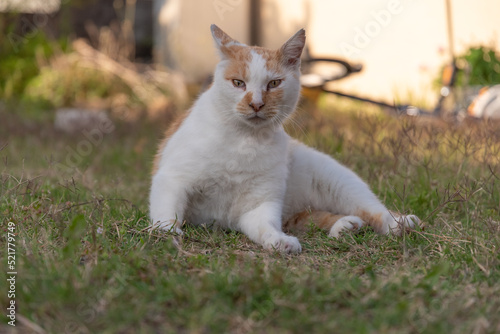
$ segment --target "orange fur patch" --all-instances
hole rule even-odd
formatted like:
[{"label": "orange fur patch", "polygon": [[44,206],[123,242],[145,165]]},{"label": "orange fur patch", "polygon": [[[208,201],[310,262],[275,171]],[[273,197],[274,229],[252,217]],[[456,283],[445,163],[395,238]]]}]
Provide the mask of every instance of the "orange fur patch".
[{"label": "orange fur patch", "polygon": [[266,61],[266,69],[271,72],[273,72],[277,74],[281,74],[281,70],[283,65],[282,62],[282,55],[280,51],[281,50],[271,50],[259,47],[253,47],[253,50],[263,57]]},{"label": "orange fur patch", "polygon": [[251,92],[247,92],[242,100],[238,103],[237,108],[238,111],[244,114],[249,114],[253,113],[253,111],[249,105],[252,101],[253,97],[253,93]]},{"label": "orange fur patch", "polygon": [[281,76],[282,72],[282,56],[280,50],[271,50],[259,47],[245,47],[236,45],[232,45],[228,47],[223,46],[222,51],[231,61],[226,70],[225,77],[227,79],[235,79],[235,78],[244,80],[247,78],[248,64],[251,60],[251,50],[262,56],[266,62],[266,69],[271,72]]},{"label": "orange fur patch", "polygon": [[190,111],[187,112],[178,116],[177,117],[167,129],[165,132],[164,139],[161,141],[154,159],[153,164],[152,175],[155,175],[159,168],[159,164],[162,156],[162,153],[169,140],[175,132],[179,129],[183,122],[189,114]]},{"label": "orange fur patch", "polygon": [[239,62],[249,62],[251,59],[251,48],[245,46],[239,45],[232,45],[228,46],[222,46],[221,50],[227,57]]},{"label": "orange fur patch", "polygon": [[228,47],[224,46],[220,50],[231,60],[228,65],[224,74],[227,80],[237,79],[245,81],[248,75],[248,64],[251,59],[251,54],[249,48],[237,45],[232,45]]},{"label": "orange fur patch", "polygon": [[263,92],[263,102],[264,102],[266,106],[264,111],[266,118],[270,118],[276,115],[279,111],[284,102],[283,100],[283,96],[284,94],[283,89],[277,88],[271,90]]},{"label": "orange fur patch", "polygon": [[[283,89],[279,88],[274,88],[274,89],[267,91],[266,90],[263,94],[263,99],[264,103],[268,102],[278,105],[284,104],[283,103],[282,99],[284,94]],[[269,107],[271,107],[271,104],[269,104]]]},{"label": "orange fur patch", "polygon": [[294,215],[283,223],[283,228],[286,230],[292,230],[305,231],[311,223],[324,230],[329,231],[334,224],[341,218],[345,216],[341,215],[336,215],[329,212],[323,211],[310,211],[306,210],[298,213]]},{"label": "orange fur patch", "polygon": [[355,215],[361,218],[366,224],[370,226],[378,233],[382,233],[384,223],[382,219],[382,213],[375,214],[371,214],[363,210],[359,210]]},{"label": "orange fur patch", "polygon": [[231,80],[236,79],[246,81],[248,76],[248,64],[245,62],[235,61],[231,61],[228,65],[225,71],[224,76],[226,80]]},{"label": "orange fur patch", "polygon": [[[265,116],[266,118],[270,118],[276,115],[279,111],[280,107],[284,102],[282,99],[284,94],[283,89],[278,89],[280,88],[262,92],[262,101],[265,106],[261,111]],[[237,104],[237,110],[241,113],[245,115],[250,115],[254,113],[254,110],[248,105],[252,102],[253,94],[252,92],[247,92],[242,100]]]}]

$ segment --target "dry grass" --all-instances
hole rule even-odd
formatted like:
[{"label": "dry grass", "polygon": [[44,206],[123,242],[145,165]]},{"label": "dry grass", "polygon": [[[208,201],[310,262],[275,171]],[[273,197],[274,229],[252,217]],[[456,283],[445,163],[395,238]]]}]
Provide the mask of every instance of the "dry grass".
[{"label": "dry grass", "polygon": [[[500,331],[499,271],[500,261],[500,124],[481,122],[456,124],[414,119],[393,119],[378,113],[363,116],[354,111],[364,105],[352,104],[343,110],[334,109],[326,105],[318,109],[305,105],[289,127],[292,134],[330,154],[359,173],[392,210],[414,213],[425,219],[426,228],[400,237],[380,237],[367,228],[356,234],[348,234],[341,240],[332,240],[314,227],[299,236],[304,252],[297,256],[288,256],[263,250],[237,232],[186,227],[184,237],[146,233],[149,171],[157,142],[164,125],[121,123],[72,168],[61,170],[56,163],[66,161],[68,148],[76,149],[85,137],[71,137],[53,132],[50,117],[34,122],[10,112],[0,110],[0,155],[2,163],[0,208],[3,233],[1,241],[5,245],[6,221],[16,222],[17,270],[16,300],[18,317],[16,329],[3,324],[2,330],[17,333],[125,333],[205,332],[260,333],[275,332],[492,333]],[[2,292],[6,283],[5,270],[0,275]],[[8,304],[7,295],[3,292],[0,298],[3,306]]]}]

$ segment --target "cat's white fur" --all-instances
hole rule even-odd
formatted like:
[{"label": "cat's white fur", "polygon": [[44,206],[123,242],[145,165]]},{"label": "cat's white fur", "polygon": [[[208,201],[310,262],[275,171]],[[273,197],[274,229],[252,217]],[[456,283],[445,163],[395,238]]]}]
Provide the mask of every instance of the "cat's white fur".
[{"label": "cat's white fur", "polygon": [[[420,221],[414,216],[394,217],[356,174],[330,157],[292,139],[283,129],[282,123],[295,109],[300,93],[300,56],[305,40],[304,30],[300,31],[281,47],[280,71],[267,67],[269,60],[267,55],[258,49],[246,50],[247,78],[237,78],[245,82],[245,89],[238,88],[227,77],[228,67],[231,63],[231,46],[249,48],[233,40],[217,27],[212,25],[212,34],[222,59],[216,68],[213,85],[197,99],[187,116],[159,153],[158,169],[153,176],[150,197],[150,214],[153,227],[182,233],[180,224],[185,221],[191,224],[213,223],[242,232],[255,242],[269,249],[273,248],[286,252],[301,252],[301,246],[297,238],[286,234],[282,230],[282,221],[302,210],[308,209],[326,211],[345,216],[337,221],[330,230],[330,236],[337,237],[341,231],[358,228],[365,224],[362,215],[378,218],[380,225],[375,229],[380,233],[399,232],[402,224],[413,228]],[[274,89],[267,88],[270,80],[282,79],[277,96],[281,99],[273,106],[267,107],[268,101],[258,113],[249,103],[248,110],[241,109],[241,103],[250,93],[252,105],[262,105],[265,93]]]}]

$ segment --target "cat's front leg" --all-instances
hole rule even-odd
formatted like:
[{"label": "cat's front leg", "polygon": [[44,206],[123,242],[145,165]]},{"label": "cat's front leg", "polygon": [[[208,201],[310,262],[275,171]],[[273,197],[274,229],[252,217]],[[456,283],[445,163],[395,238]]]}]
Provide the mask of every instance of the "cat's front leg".
[{"label": "cat's front leg", "polygon": [[182,223],[187,201],[187,197],[186,186],[177,180],[164,174],[157,173],[153,178],[150,194],[150,209],[151,229],[159,229],[166,232],[174,232],[179,234],[183,233],[180,227]]},{"label": "cat's front leg", "polygon": [[297,238],[283,233],[281,227],[281,203],[264,202],[254,209],[242,215],[239,220],[238,225],[239,230],[249,237],[253,241],[261,245],[267,249],[274,249],[286,253],[297,253],[301,252],[301,246]]}]

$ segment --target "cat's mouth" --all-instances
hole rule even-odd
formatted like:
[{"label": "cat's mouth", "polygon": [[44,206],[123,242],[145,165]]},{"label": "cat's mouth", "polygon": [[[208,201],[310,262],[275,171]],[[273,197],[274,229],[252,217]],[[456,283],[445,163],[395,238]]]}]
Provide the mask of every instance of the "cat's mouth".
[{"label": "cat's mouth", "polygon": [[261,124],[269,120],[269,118],[265,115],[259,112],[258,113],[254,113],[250,115],[245,115],[245,120],[253,125],[256,125]]}]

